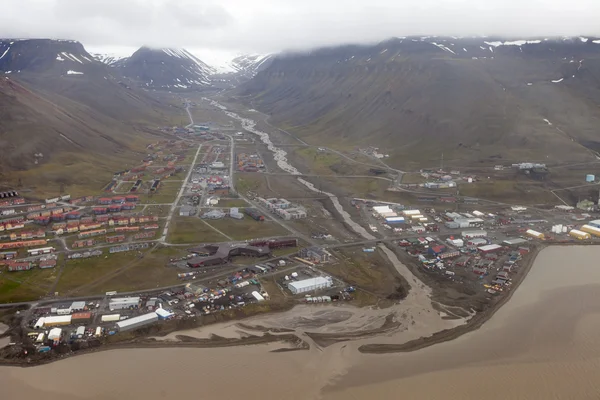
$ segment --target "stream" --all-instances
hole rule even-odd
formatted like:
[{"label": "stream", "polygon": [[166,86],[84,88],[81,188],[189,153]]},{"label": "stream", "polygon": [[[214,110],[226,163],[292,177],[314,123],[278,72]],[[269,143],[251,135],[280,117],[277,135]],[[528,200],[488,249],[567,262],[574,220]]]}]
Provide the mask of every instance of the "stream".
[{"label": "stream", "polygon": [[[242,117],[231,111],[221,104],[213,100],[204,97],[203,100],[209,101],[211,105],[220,109],[228,116],[241,122],[243,129],[258,136],[263,143],[267,146],[268,150],[272,152],[275,160],[279,168],[292,175],[301,176],[302,174],[297,168],[290,164],[287,158],[287,152],[284,150],[275,146],[272,142],[268,133],[256,129],[256,122],[251,119]],[[377,238],[371,234],[363,227],[352,220],[348,212],[344,210],[336,195],[318,189],[311,183],[299,177],[296,179],[310,190],[329,197],[337,211],[340,213],[345,223],[349,226],[358,234],[365,239],[370,240],[374,240]]]}]

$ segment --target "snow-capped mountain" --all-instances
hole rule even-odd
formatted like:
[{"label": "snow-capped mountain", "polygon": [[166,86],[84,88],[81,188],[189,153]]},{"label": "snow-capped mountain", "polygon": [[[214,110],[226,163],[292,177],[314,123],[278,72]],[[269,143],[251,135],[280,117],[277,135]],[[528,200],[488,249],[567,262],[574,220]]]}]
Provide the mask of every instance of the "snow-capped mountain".
[{"label": "snow-capped mountain", "polygon": [[210,76],[214,74],[215,70],[185,49],[154,49],[147,47],[142,47],[129,57],[116,61],[113,65],[125,76],[139,83],[145,87],[158,89],[181,90],[211,86]]},{"label": "snow-capped mountain", "polygon": [[45,74],[78,76],[89,73],[104,74],[104,66],[96,61],[85,49],[82,44],[76,41],[68,40],[40,39],[0,39],[0,71],[5,74],[28,73],[41,73]]},{"label": "snow-capped mountain", "polygon": [[249,78],[253,76],[260,70],[268,65],[273,55],[269,54],[242,54],[210,49],[193,49],[190,51],[202,60],[214,70],[213,75],[219,75],[219,78],[224,78],[224,75],[242,75]]},{"label": "snow-capped mountain", "polygon": [[129,57],[135,52],[136,48],[126,47],[86,47],[89,53],[97,60],[103,63],[108,65],[112,65],[118,61],[124,58]]},{"label": "snow-capped mountain", "polygon": [[246,54],[244,55],[240,55],[231,60],[231,64],[233,68],[235,68],[236,72],[245,76],[246,77],[251,78],[263,69],[267,67],[272,61],[275,55],[271,54]]}]

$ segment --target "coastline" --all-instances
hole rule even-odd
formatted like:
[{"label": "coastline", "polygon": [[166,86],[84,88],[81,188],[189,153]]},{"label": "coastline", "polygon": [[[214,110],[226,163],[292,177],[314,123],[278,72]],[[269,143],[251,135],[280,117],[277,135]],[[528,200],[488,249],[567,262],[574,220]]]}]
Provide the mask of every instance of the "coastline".
[{"label": "coastline", "polygon": [[[310,345],[292,331],[285,329],[263,329],[263,336],[252,336],[244,338],[225,338],[217,336],[209,339],[200,339],[177,335],[178,341],[163,341],[150,338],[150,336],[164,336],[171,333],[221,322],[236,320],[242,321],[246,319],[263,313],[259,311],[251,315],[237,316],[226,315],[216,320],[198,325],[167,329],[160,332],[146,332],[142,335],[119,342],[101,343],[97,346],[68,352],[51,357],[34,360],[20,359],[0,359],[0,366],[29,367],[52,363],[67,358],[96,352],[122,349],[167,348],[212,348],[242,346],[280,342],[290,344],[297,347],[283,347],[276,352],[304,350],[309,350]],[[430,336],[420,338],[399,344],[370,344],[359,346],[358,351],[363,354],[385,354],[403,352],[411,352],[444,342],[453,340],[467,333],[477,330],[511,299],[529,273],[541,251],[551,246],[598,245],[594,243],[582,243],[547,242],[534,245],[527,258],[521,265],[520,270],[509,292],[488,309],[472,317],[466,324],[437,332]],[[269,314],[287,311],[293,309],[294,305],[286,304],[281,309],[269,311]],[[359,339],[363,332],[356,332],[345,340]],[[321,335],[317,334],[315,339],[327,339],[327,335]],[[373,332],[364,332],[364,336],[372,336]],[[251,329],[261,331],[259,326]]]},{"label": "coastline", "polygon": [[517,291],[521,284],[528,275],[537,258],[541,251],[551,246],[564,245],[570,246],[573,244],[557,243],[545,243],[537,245],[531,249],[526,261],[521,265],[521,269],[516,279],[514,280],[510,291],[491,307],[483,312],[476,314],[463,325],[437,332],[430,336],[420,338],[401,344],[373,344],[363,345],[358,348],[359,352],[365,354],[385,354],[403,352],[412,352],[437,344],[453,340],[463,335],[478,329],[486,322],[501,308],[511,299],[513,294]]}]

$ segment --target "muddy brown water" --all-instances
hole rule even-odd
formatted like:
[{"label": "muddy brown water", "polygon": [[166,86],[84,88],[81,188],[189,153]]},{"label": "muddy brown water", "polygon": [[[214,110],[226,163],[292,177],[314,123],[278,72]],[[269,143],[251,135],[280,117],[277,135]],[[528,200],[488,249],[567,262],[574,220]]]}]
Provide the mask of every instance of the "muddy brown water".
[{"label": "muddy brown water", "polygon": [[[410,353],[382,355],[358,354],[357,347],[366,342],[402,342],[405,338],[401,331],[386,337],[340,343],[322,349],[285,353],[270,353],[278,344],[218,349],[149,349],[109,351],[75,357],[47,365],[30,368],[3,368],[0,375],[3,398],[59,400],[143,398],[147,400],[191,396],[195,398],[294,399],[482,399],[599,399],[600,394],[600,267],[596,261],[600,255],[600,247],[551,247],[541,252],[529,274],[510,300],[480,329],[453,340]],[[260,324],[275,323],[278,317],[274,315],[244,322]],[[343,315],[331,322],[339,324],[352,319],[346,308],[342,308]],[[309,308],[298,308],[297,313],[304,318],[310,318]],[[293,316],[294,310],[281,315],[283,325]]]}]

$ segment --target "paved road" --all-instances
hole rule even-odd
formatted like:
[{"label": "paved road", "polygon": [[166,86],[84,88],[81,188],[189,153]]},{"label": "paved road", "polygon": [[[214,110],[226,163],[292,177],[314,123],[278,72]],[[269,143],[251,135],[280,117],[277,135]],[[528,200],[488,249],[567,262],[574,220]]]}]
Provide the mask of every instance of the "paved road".
[{"label": "paved road", "polygon": [[[162,236],[158,241],[162,243],[166,242],[168,232],[170,223],[181,198],[186,189],[188,183],[201,150],[203,144],[200,144],[197,150],[193,161],[189,168],[188,173],[185,179],[182,183],[181,188],[176,198],[172,204],[166,221]],[[191,114],[190,119],[191,121]]]}]

